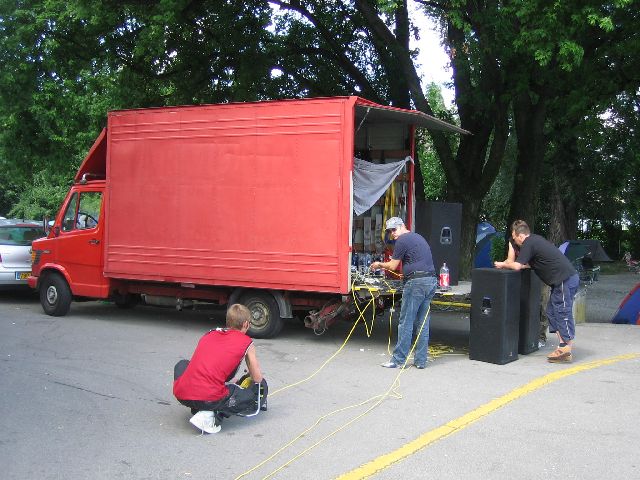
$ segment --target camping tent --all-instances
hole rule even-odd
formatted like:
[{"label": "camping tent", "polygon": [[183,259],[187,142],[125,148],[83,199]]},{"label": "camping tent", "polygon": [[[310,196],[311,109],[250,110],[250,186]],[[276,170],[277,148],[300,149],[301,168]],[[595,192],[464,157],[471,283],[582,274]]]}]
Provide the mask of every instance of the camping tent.
[{"label": "camping tent", "polygon": [[489,268],[493,267],[493,263],[491,259],[491,252],[492,240],[496,234],[494,233],[484,237],[476,244],[475,253],[474,264],[474,268]]},{"label": "camping tent", "polygon": [[640,325],[640,282],[627,295],[622,301],[616,313],[610,322],[620,324],[631,324]]},{"label": "camping tent", "polygon": [[572,262],[578,258],[582,257],[588,253],[590,253],[594,262],[611,262],[612,260],[606,253],[598,240],[590,239],[585,240],[573,240],[565,242],[559,247],[560,249]]},{"label": "camping tent", "polygon": [[488,222],[482,222],[477,225],[476,234],[476,242],[474,264],[474,268],[489,268],[493,267],[493,263],[491,259],[491,251],[492,239],[497,235],[503,235],[502,233],[498,233],[494,227]]},{"label": "camping tent", "polygon": [[486,237],[496,233],[495,227],[488,222],[481,222],[477,225],[476,234],[476,244]]}]

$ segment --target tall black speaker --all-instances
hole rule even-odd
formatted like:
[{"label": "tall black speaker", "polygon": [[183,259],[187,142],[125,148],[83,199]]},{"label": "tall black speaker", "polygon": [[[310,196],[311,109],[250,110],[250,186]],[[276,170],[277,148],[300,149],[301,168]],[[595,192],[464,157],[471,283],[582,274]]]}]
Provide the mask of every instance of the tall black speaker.
[{"label": "tall black speaker", "polygon": [[520,313],[521,275],[518,271],[490,268],[472,269],[471,307],[469,349],[469,359],[502,365],[518,359],[518,345]]},{"label": "tall black speaker", "polygon": [[431,247],[436,273],[438,273],[443,263],[447,264],[450,274],[450,285],[457,285],[459,277],[460,247],[462,204],[458,203],[416,201],[416,220],[415,231],[423,236],[428,242]]},{"label": "tall black speaker", "polygon": [[523,269],[521,273],[520,319],[519,338],[518,352],[521,354],[528,354],[538,350],[538,346],[540,323],[541,287],[542,283],[536,274],[530,269]]}]

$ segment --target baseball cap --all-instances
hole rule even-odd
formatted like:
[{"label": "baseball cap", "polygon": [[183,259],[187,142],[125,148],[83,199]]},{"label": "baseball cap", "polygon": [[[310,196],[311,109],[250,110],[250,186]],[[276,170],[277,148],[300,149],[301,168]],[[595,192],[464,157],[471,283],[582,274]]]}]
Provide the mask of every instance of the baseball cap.
[{"label": "baseball cap", "polygon": [[386,229],[388,230],[397,228],[403,225],[404,225],[404,221],[401,218],[397,217],[390,217],[386,222]]}]

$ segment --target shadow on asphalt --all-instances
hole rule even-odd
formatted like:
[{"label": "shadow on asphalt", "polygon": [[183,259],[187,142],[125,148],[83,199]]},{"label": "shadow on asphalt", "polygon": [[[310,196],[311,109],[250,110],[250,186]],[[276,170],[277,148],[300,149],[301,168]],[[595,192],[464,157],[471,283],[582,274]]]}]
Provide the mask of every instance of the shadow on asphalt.
[{"label": "shadow on asphalt", "polygon": [[14,303],[22,303],[26,304],[36,302],[34,303],[39,303],[39,297],[37,292],[27,287],[8,287],[0,286],[0,302],[5,303],[13,302]]},{"label": "shadow on asphalt", "polygon": [[[224,327],[226,307],[202,304],[179,311],[174,308],[143,305],[130,309],[118,309],[112,302],[104,301],[73,302],[67,317],[71,318],[81,315],[88,321],[106,321],[117,323],[131,323],[139,325],[151,323],[165,326],[170,329],[193,330],[195,335],[213,328]],[[468,349],[469,337],[469,314],[462,312],[433,311],[430,332],[430,342],[442,344],[458,349]],[[322,335],[316,335],[312,330],[305,327],[301,318],[285,319],[285,326],[277,338],[305,340],[312,343],[319,342],[329,342],[334,343],[343,341],[353,326],[353,321],[338,321]],[[389,331],[391,327],[392,344],[396,342],[397,328],[397,311],[389,328],[388,313],[377,316],[372,329],[370,316],[367,317],[367,328],[361,320],[351,337],[386,344],[389,338]],[[0,290],[0,302],[21,305],[32,305],[44,315],[39,304],[38,294],[30,289],[23,289]]]}]

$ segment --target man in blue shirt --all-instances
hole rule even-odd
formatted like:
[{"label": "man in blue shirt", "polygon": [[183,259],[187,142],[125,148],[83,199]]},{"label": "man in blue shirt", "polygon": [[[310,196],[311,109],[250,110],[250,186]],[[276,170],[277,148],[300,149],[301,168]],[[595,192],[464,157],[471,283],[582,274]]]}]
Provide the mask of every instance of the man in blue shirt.
[{"label": "man in blue shirt", "polygon": [[391,360],[381,365],[387,368],[406,368],[413,338],[416,338],[414,358],[414,366],[419,369],[424,369],[427,363],[428,351],[430,313],[430,303],[435,293],[437,285],[437,280],[430,247],[427,242],[422,236],[407,229],[402,218],[392,217],[386,221],[386,227],[395,241],[395,245],[392,257],[388,262],[372,262],[370,269],[375,270],[382,268],[389,270],[396,270],[402,261],[404,284],[398,330],[398,339]]}]

